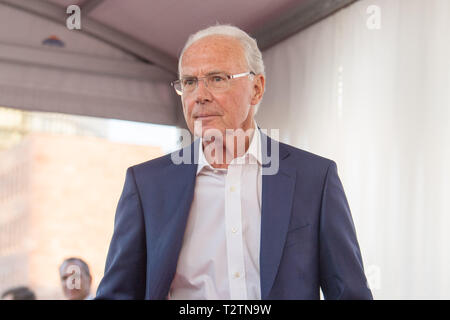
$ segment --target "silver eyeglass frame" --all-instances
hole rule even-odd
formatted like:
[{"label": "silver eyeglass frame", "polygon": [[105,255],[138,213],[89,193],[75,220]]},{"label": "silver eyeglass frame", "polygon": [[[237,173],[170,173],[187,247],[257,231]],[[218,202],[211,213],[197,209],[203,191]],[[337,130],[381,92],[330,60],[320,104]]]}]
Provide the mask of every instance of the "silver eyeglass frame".
[{"label": "silver eyeglass frame", "polygon": [[[181,84],[181,80],[183,79],[179,79],[174,81],[173,82],[172,80],[171,85],[174,89],[178,95],[182,96],[183,94],[183,90]],[[230,75],[224,73],[226,76],[228,80],[247,76],[252,75],[257,75],[252,71],[248,71],[248,72]],[[205,77],[194,78],[192,79],[196,79],[196,85],[193,91],[198,88],[198,83],[200,80],[205,81],[203,80],[209,77],[214,76],[214,73],[213,75],[203,76]],[[208,87],[207,82],[204,82],[205,86]],[[178,90],[176,86],[180,86],[180,90]],[[220,74],[222,73],[218,73],[216,74]]]}]

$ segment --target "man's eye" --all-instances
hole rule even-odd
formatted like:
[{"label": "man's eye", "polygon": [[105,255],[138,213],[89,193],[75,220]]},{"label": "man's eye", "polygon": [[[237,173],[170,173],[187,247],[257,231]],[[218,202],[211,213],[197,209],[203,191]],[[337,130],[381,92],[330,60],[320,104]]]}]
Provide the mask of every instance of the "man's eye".
[{"label": "man's eye", "polygon": [[213,76],[212,79],[213,82],[220,82],[225,81],[225,78],[221,76]]},{"label": "man's eye", "polygon": [[195,79],[186,79],[184,80],[183,81],[183,85],[186,86],[191,86],[195,85],[195,81],[196,83]]}]

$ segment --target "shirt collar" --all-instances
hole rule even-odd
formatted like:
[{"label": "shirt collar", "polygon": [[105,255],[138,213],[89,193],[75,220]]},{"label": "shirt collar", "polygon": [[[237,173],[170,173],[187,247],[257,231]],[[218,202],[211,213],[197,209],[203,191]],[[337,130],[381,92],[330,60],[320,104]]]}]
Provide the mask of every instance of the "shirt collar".
[{"label": "shirt collar", "polygon": [[[261,145],[261,141],[260,132],[257,124],[254,119],[254,126],[255,128],[253,136],[247,151],[243,156],[239,158],[233,159],[232,163],[236,162],[237,159],[245,158],[247,155],[253,158],[260,166],[262,164]],[[214,169],[208,162],[205,157],[203,150],[202,138],[201,137],[198,145],[199,151],[198,150],[199,158],[198,165],[196,174],[198,175],[201,170],[206,166],[208,166],[212,169]]]},{"label": "shirt collar", "polygon": [[203,150],[202,142],[202,138],[200,138],[200,140],[198,144],[199,152],[198,150],[199,158],[198,165],[196,174],[198,175],[201,170],[206,166],[210,166],[205,157]]}]

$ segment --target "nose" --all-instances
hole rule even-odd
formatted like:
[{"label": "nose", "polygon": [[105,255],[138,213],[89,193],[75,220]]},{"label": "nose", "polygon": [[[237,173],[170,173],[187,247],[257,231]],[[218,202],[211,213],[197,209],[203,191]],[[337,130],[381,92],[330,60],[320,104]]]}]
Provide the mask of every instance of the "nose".
[{"label": "nose", "polygon": [[204,104],[212,101],[212,96],[206,85],[205,79],[199,79],[197,86],[198,87],[194,90],[193,94],[195,98],[195,102],[198,104]]}]

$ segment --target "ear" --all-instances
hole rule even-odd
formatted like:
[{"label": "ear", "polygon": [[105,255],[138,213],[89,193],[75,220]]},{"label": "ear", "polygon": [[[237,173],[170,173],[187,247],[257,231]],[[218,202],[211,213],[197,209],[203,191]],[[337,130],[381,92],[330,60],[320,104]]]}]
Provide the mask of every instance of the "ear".
[{"label": "ear", "polygon": [[253,83],[253,93],[251,101],[251,105],[255,105],[260,102],[264,93],[265,87],[265,77],[261,74],[259,74],[254,76]]}]

